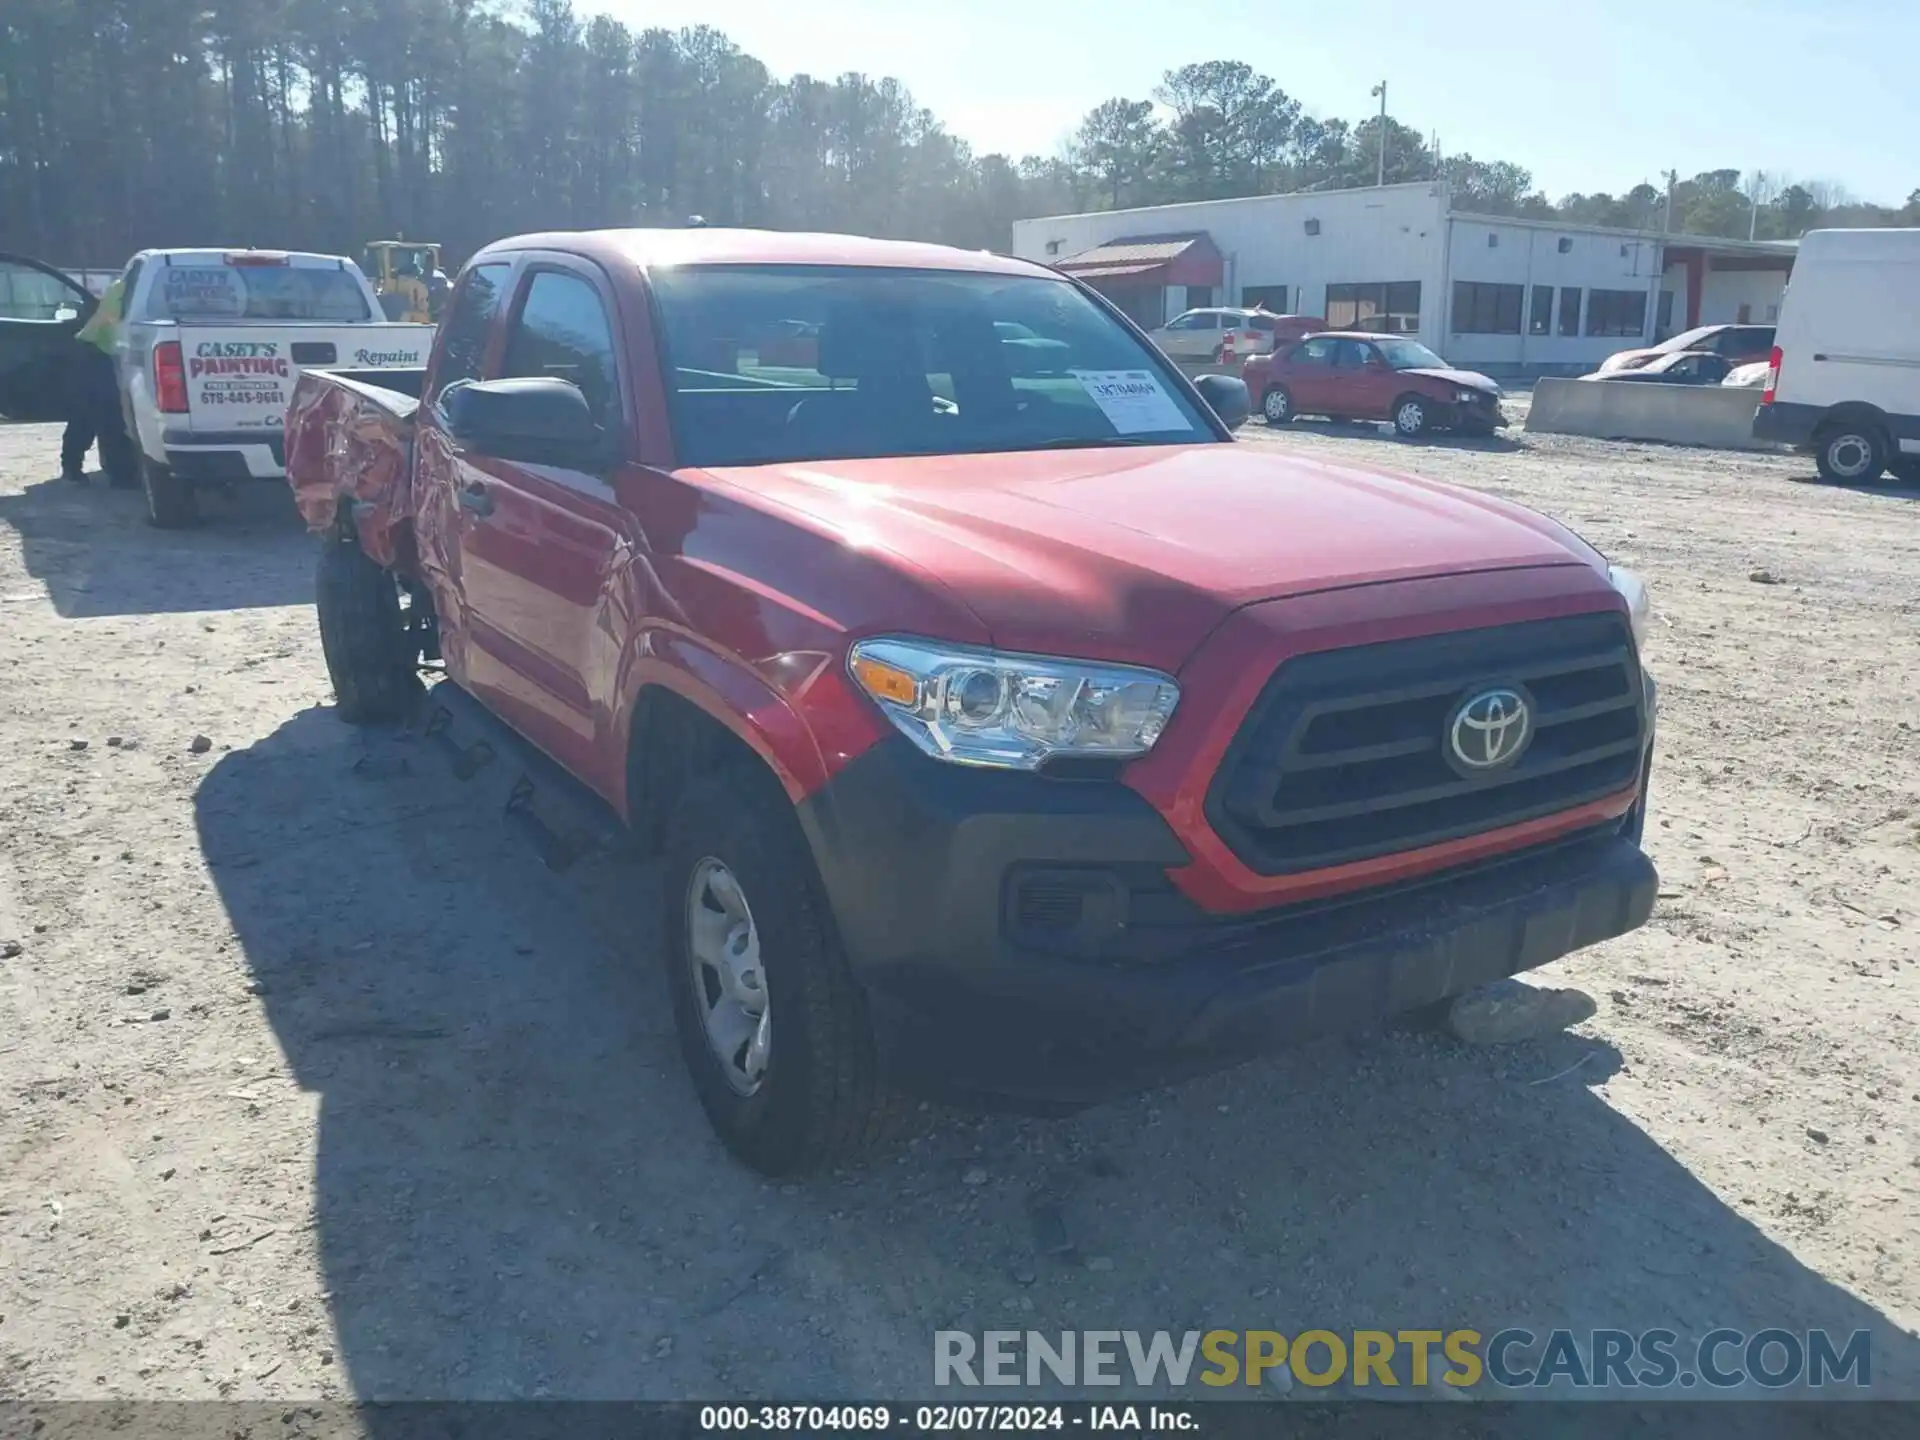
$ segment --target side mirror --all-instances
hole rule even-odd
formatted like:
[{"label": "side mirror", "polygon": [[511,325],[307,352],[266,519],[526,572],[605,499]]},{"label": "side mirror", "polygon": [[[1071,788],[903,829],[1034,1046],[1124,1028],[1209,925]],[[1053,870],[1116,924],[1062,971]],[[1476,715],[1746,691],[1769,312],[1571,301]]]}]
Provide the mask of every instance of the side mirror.
[{"label": "side mirror", "polygon": [[1239,428],[1246,423],[1250,412],[1250,397],[1245,381],[1233,376],[1209,374],[1196,377],[1193,382],[1196,389],[1218,417],[1230,430]]},{"label": "side mirror", "polygon": [[579,387],[566,380],[547,377],[525,377],[449,386],[440,399],[450,433],[456,440],[480,452],[502,458],[589,468],[608,458],[604,438]]}]

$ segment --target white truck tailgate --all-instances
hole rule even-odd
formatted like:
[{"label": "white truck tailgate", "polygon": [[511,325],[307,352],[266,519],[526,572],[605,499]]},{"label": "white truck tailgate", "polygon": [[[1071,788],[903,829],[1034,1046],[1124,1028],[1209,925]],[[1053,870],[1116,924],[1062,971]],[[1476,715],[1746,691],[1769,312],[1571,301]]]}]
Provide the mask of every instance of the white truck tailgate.
[{"label": "white truck tailgate", "polygon": [[186,377],[188,406],[187,428],[194,432],[260,431],[276,435],[283,427],[296,380],[303,369],[370,369],[423,367],[426,363],[434,332],[433,326],[397,323],[342,325],[180,325],[177,332]]}]

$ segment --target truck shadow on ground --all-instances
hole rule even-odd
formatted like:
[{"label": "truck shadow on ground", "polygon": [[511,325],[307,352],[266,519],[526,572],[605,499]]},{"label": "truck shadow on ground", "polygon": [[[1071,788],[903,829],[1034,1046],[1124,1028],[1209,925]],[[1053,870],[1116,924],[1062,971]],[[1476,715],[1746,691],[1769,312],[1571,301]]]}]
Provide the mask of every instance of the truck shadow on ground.
[{"label": "truck shadow on ground", "polygon": [[[0,498],[0,520],[17,532],[27,573],[44,585],[59,615],[68,618],[227,610],[311,603],[312,596],[311,544],[284,484],[264,481],[226,495],[203,497],[201,528],[162,532],[147,524],[143,495],[137,490],[115,490],[97,470],[83,486],[54,477]],[[49,472],[57,468],[57,458],[50,452]]]},{"label": "truck shadow on ground", "polygon": [[780,1185],[745,1172],[712,1139],[682,1072],[654,944],[653,872],[612,856],[551,876],[496,814],[511,775],[456,782],[432,746],[398,735],[359,735],[316,708],[214,765],[195,795],[199,843],[298,1083],[319,1098],[314,1201],[318,1246],[345,1378],[360,1399],[932,1397],[932,1334],[939,1329],[1441,1328],[1664,1327],[1696,1337],[1711,1327],[1870,1330],[1875,1393],[1914,1394],[1917,1343],[1873,1308],[1802,1264],[1588,1088],[1620,1062],[1611,1045],[1578,1036],[1492,1051],[1402,1035],[1334,1042],[1057,1122],[926,1113],[918,1134],[848,1171]]}]

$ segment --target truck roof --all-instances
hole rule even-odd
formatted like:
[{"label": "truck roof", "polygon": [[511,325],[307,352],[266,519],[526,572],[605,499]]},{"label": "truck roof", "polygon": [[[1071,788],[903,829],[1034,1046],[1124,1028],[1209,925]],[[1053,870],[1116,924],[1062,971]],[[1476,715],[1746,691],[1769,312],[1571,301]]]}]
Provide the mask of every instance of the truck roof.
[{"label": "truck roof", "polygon": [[833,234],[744,229],[691,227],[666,229],[629,229],[523,234],[492,243],[472,258],[475,263],[491,254],[533,249],[548,249],[585,255],[611,265],[626,261],[642,268],[675,265],[839,265],[965,271],[1050,277],[1055,273],[1041,265],[988,252],[924,243]]},{"label": "truck roof", "polygon": [[286,251],[245,246],[219,247],[151,247],[138,252],[128,261],[161,258],[170,264],[200,267],[216,267],[226,264],[229,257],[239,255],[284,256],[290,266],[302,267],[341,268],[354,264],[348,257],[310,252]]}]

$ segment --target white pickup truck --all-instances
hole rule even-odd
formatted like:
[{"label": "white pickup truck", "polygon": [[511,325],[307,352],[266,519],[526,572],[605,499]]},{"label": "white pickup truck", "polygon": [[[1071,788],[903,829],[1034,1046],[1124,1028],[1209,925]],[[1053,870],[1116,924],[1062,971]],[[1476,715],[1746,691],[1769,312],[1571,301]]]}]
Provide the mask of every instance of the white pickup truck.
[{"label": "white pickup truck", "polygon": [[387,322],[372,288],[357,264],[343,257],[280,251],[154,249],[134,255],[123,276],[122,319],[116,343],[116,370],[129,433],[134,437],[150,520],[169,529],[193,522],[200,488],[284,476],[283,426],[295,383],[303,368],[345,371],[422,367],[432,343],[433,326]]}]

